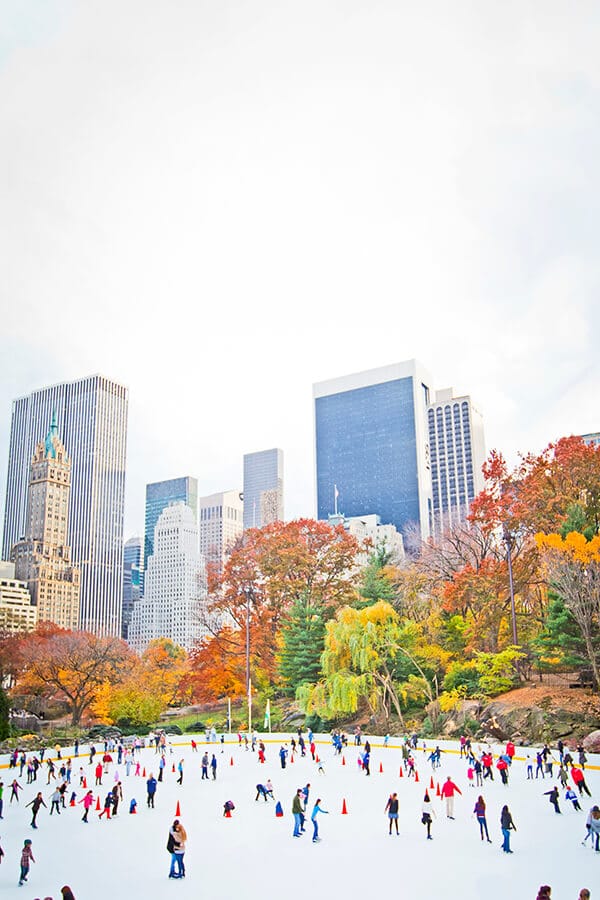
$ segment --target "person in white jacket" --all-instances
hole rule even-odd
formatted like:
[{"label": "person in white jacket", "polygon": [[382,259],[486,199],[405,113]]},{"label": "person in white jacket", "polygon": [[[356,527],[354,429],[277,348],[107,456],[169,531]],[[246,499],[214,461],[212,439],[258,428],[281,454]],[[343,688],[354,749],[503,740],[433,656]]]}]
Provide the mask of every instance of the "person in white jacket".
[{"label": "person in white jacket", "polygon": [[431,826],[433,818],[436,818],[436,814],[431,801],[428,791],[426,791],[424,797],[422,805],[422,824],[426,825],[427,833],[427,839],[432,840],[431,831]]}]

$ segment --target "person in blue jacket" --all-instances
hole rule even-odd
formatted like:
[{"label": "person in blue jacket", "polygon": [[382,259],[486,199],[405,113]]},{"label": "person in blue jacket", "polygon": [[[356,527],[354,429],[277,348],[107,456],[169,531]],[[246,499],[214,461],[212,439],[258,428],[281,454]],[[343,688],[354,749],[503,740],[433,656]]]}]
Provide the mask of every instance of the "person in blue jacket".
[{"label": "person in blue jacket", "polygon": [[151,772],[146,784],[147,784],[147,804],[148,808],[154,808],[154,803],[155,795],[157,787],[157,781]]},{"label": "person in blue jacket", "polygon": [[312,842],[318,842],[321,840],[318,835],[318,824],[317,817],[319,813],[328,814],[328,811],[324,810],[320,806],[321,799],[319,797],[316,801],[311,814],[311,819],[313,826],[313,833]]}]

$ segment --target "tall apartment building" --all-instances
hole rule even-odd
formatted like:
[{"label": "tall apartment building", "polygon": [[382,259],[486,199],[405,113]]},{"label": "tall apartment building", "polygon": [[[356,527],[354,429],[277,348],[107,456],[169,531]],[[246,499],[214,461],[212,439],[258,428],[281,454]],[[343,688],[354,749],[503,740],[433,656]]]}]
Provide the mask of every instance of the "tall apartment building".
[{"label": "tall apartment building", "polygon": [[259,528],[277,521],[282,521],[284,516],[283,483],[283,453],[281,449],[274,448],[267,450],[245,454],[243,460],[243,529]]},{"label": "tall apartment building", "polygon": [[182,501],[166,507],[161,514],[155,527],[153,543],[153,553],[146,561],[144,596],[134,604],[128,634],[128,643],[137,653],[142,653],[152,640],[162,637],[169,638],[189,651],[204,632],[200,617],[200,608],[206,597],[205,570],[204,561],[198,550],[198,530],[193,510]]},{"label": "tall apartment building", "polygon": [[2,561],[0,565],[0,632],[17,633],[31,631],[36,627],[38,619],[37,607],[33,603],[26,583],[15,578],[15,568],[13,563]]},{"label": "tall apartment building", "polygon": [[12,547],[11,558],[15,565],[15,577],[26,583],[33,603],[37,607],[38,621],[52,622],[71,631],[78,628],[80,607],[79,587],[79,570],[71,563],[71,549],[67,544],[70,490],[71,486],[71,462],[57,432],[56,419],[54,415],[46,438],[38,443],[31,464],[24,540],[18,542]]},{"label": "tall apartment building", "polygon": [[102,376],[96,375],[73,382],[68,382],[37,390],[13,402],[9,451],[6,503],[2,555],[8,559],[13,546],[25,537],[30,463],[38,443],[43,439],[54,411],[58,428],[71,463],[71,489],[68,514],[69,520],[66,544],[71,546],[73,561],[80,571],[80,605],[79,628],[102,634],[120,636],[121,629],[123,534],[128,398],[127,388]]},{"label": "tall apartment building", "polygon": [[431,534],[433,515],[427,413],[431,391],[431,377],[419,362],[411,360],[318,383],[313,386],[315,434],[317,517],[326,520],[339,509],[349,518],[377,514],[383,524],[391,524],[404,534],[410,525],[416,525],[423,540]]},{"label": "tall apartment building", "polygon": [[144,560],[148,559],[154,552],[154,538],[155,528],[160,516],[165,508],[172,504],[183,502],[191,509],[197,522],[198,504],[198,492],[197,479],[189,476],[177,478],[148,484],[146,488]]},{"label": "tall apartment building", "polygon": [[600,446],[600,432],[596,432],[594,433],[590,433],[582,435],[581,436],[582,439],[586,444],[594,446]]},{"label": "tall apartment building", "polygon": [[207,564],[212,564],[221,568],[228,556],[230,550],[239,536],[243,533],[243,503],[241,491],[229,490],[199,498],[198,505],[199,549]]},{"label": "tall apartment building", "polygon": [[142,553],[142,539],[138,536],[134,536],[125,542],[124,549],[123,576],[122,623],[121,637],[126,640],[128,635],[128,630],[131,619],[134,603],[141,598],[143,584]]},{"label": "tall apartment building", "polygon": [[341,524],[347,532],[356,538],[360,545],[365,541],[369,541],[370,545],[367,552],[361,552],[358,556],[357,561],[360,566],[366,565],[374,552],[385,550],[386,553],[391,554],[391,560],[393,564],[401,564],[405,558],[404,544],[402,534],[398,532],[394,525],[382,523],[380,517],[376,514],[367,515],[359,517],[347,517],[339,513],[329,516],[329,523],[333,528]]},{"label": "tall apartment building", "polygon": [[485,447],[483,421],[482,416],[474,406],[469,396],[455,397],[452,388],[435,392],[435,399],[430,405],[427,412],[429,432],[434,526],[435,532],[439,532],[464,520],[468,514],[471,502],[484,487],[482,468],[485,459]]}]

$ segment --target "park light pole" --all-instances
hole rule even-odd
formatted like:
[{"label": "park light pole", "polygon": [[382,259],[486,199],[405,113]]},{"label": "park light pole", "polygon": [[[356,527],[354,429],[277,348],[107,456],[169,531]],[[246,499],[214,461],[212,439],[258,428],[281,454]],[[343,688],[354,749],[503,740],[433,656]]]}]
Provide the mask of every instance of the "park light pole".
[{"label": "park light pole", "polygon": [[517,629],[514,584],[512,562],[512,535],[508,527],[504,524],[503,529],[504,540],[507,550],[507,558],[509,581],[510,602],[511,606],[512,635],[513,645],[518,646]]}]

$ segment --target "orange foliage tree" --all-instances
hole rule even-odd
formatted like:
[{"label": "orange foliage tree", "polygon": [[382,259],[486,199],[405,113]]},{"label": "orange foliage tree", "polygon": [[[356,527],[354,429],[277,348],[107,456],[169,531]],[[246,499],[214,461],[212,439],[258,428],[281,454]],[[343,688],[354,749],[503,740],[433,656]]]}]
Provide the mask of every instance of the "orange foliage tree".
[{"label": "orange foliage tree", "polygon": [[253,684],[266,685],[275,679],[281,629],[292,606],[299,602],[320,611],[332,611],[355,599],[355,566],[359,543],[340,526],[334,528],[325,523],[306,518],[286,523],[277,522],[260,529],[247,529],[234,548],[222,570],[209,569],[209,602],[204,619],[209,635],[191,655],[192,677],[195,695],[200,699],[213,699],[224,694],[243,694],[245,689],[245,630],[248,617],[250,637],[250,665]]}]

